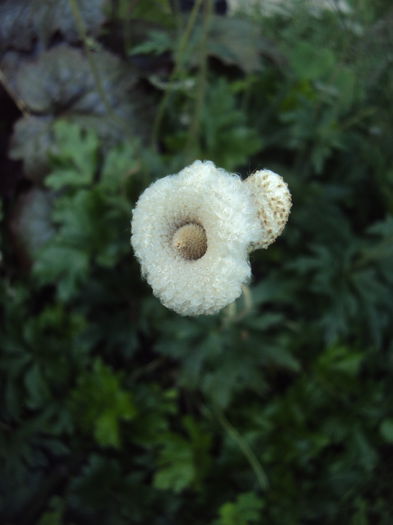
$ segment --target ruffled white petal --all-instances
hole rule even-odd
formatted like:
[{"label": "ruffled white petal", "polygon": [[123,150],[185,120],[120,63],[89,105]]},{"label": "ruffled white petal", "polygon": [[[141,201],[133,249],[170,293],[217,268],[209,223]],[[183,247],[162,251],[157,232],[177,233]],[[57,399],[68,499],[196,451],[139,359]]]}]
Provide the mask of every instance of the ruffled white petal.
[{"label": "ruffled white petal", "polygon": [[[192,165],[185,168],[176,175],[171,175],[158,180],[144,191],[133,210],[131,243],[142,268],[142,273],[152,288],[154,293],[164,305],[183,315],[214,314],[240,296],[243,284],[250,278],[251,273],[248,258],[248,247],[261,238],[261,225],[258,219],[250,191],[237,175],[229,174],[209,161],[195,161]],[[186,260],[172,245],[173,236],[180,227],[189,223],[199,224],[205,229],[207,240],[207,251],[200,259]]]}]

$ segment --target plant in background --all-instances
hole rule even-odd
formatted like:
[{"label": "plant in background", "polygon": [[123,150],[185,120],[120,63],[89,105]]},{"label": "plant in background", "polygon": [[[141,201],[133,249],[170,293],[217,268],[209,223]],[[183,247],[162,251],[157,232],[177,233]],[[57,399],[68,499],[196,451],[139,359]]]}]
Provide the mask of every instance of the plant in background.
[{"label": "plant in background", "polygon": [[[351,15],[321,9],[318,17],[294,1],[290,16],[215,16],[212,0],[196,0],[192,12],[184,15],[174,7],[191,1],[59,0],[49,9],[46,0],[6,0],[0,3],[0,80],[8,90],[0,90],[0,186],[4,198],[0,227],[0,466],[0,524],[74,525],[255,525],[372,524],[391,525],[393,419],[392,415],[393,221],[392,81],[392,10],[388,0],[353,2]],[[253,280],[240,313],[232,305],[223,316],[182,317],[162,306],[139,277],[138,260],[130,255],[129,234],[130,209],[144,189],[164,174],[176,173],[196,158],[209,159],[229,172],[252,173],[252,167],[266,165],[285,177],[296,202],[284,240],[251,255]],[[244,181],[223,172],[224,186],[217,189],[217,167],[210,183],[204,185],[201,200],[208,203],[232,182],[239,190],[234,199],[257,209],[263,237],[250,241],[250,249],[267,246],[282,229],[290,197],[280,178],[263,169]],[[190,269],[201,266],[210,249],[207,231],[201,222],[174,231],[168,245]],[[241,249],[229,251],[250,275],[247,243],[252,236],[243,232]],[[228,234],[240,212],[224,202]],[[191,272],[195,287],[209,284],[210,267],[205,274]],[[68,5],[79,8],[85,27],[77,23]],[[163,227],[157,219],[158,208],[149,207],[153,227]],[[362,35],[352,30],[354,22],[361,24]],[[166,183],[166,177],[145,191]]]},{"label": "plant in background", "polygon": [[183,315],[214,314],[239,297],[242,291],[242,285],[249,279],[251,274],[248,258],[249,251],[261,247],[267,248],[283,230],[291,208],[291,197],[287,186],[280,176],[268,170],[257,171],[243,183],[239,177],[217,167],[210,161],[196,161],[176,175],[164,177],[146,189],[138,201],[133,213],[131,242],[142,267],[142,272],[163,304]]}]

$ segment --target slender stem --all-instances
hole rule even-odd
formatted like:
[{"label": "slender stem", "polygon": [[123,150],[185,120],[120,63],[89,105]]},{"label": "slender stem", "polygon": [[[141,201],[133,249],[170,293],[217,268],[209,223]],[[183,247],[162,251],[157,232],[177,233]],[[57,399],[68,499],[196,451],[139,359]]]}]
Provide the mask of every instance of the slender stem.
[{"label": "slender stem", "polygon": [[199,71],[197,85],[194,115],[189,131],[186,149],[187,153],[188,160],[191,161],[197,147],[205,97],[207,82],[208,65],[207,54],[208,33],[211,19],[213,5],[212,4],[212,0],[207,0],[205,4],[204,13],[204,18],[202,30],[199,60]]},{"label": "slender stem", "polygon": [[223,327],[226,327],[230,325],[234,320],[236,316],[236,310],[237,310],[235,301],[234,303],[230,303],[228,306],[227,305],[223,311]]},{"label": "slender stem", "polygon": [[245,285],[242,285],[244,304],[243,316],[247,315],[253,308],[253,301],[251,292],[249,286]]},{"label": "slender stem", "polygon": [[83,42],[84,48],[96,86],[97,91],[100,96],[109,117],[118,124],[119,124],[124,131],[129,135],[129,131],[124,120],[118,117],[111,106],[111,103],[105,91],[104,85],[103,85],[100,73],[95,61],[91,52],[91,40],[87,35],[87,29],[80,10],[77,0],[69,0],[69,4],[81,39]]},{"label": "slender stem", "polygon": [[266,474],[261,464],[255,455],[253,451],[246,441],[229,421],[218,407],[215,407],[213,411],[221,425],[228,433],[244,455],[253,470],[259,485],[262,491],[266,490],[269,484]]},{"label": "slender stem", "polygon": [[153,125],[152,138],[152,145],[156,146],[158,142],[158,135],[169,99],[171,92],[171,87],[174,81],[175,81],[181,70],[185,53],[197,18],[198,13],[202,4],[203,0],[196,0],[192,10],[189,16],[187,25],[179,41],[178,48],[175,57],[175,61],[174,68],[170,76],[169,82],[169,86],[164,95],[158,108],[156,117]]},{"label": "slender stem", "polygon": [[253,309],[253,301],[251,292],[249,286],[245,285],[242,285],[243,299],[243,309],[238,312],[236,306],[235,302],[227,306],[224,312],[223,325],[228,326],[237,322],[241,320],[249,314]]}]

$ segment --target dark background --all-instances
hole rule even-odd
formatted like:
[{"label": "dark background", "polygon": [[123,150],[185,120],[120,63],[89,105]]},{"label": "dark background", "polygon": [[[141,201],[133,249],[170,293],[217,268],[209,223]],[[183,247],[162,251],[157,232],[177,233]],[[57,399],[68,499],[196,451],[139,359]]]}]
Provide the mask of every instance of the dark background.
[{"label": "dark background", "polygon": [[[392,523],[393,367],[392,323],[393,205],[393,14],[389,1],[243,2],[237,11],[234,2],[213,1],[3,0],[0,4],[0,182],[2,196],[0,254],[0,523],[6,525],[126,525],[381,524]],[[177,171],[199,157],[245,177],[256,169],[269,168],[283,175],[293,193],[293,210],[283,235],[271,248],[251,254],[253,277],[247,296],[215,317],[183,318],[164,308],[143,281],[129,243],[131,210],[140,193],[155,179]]]}]

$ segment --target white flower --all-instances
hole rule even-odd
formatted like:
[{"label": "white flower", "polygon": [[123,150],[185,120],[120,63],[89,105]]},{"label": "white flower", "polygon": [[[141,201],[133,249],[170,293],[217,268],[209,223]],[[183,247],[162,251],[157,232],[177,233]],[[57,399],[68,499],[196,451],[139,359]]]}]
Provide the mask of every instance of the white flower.
[{"label": "white flower", "polygon": [[142,267],[142,272],[156,295],[164,305],[183,315],[214,314],[241,295],[241,285],[250,278],[250,268],[247,255],[250,243],[258,241],[260,233],[260,226],[251,203],[250,193],[246,190],[240,178],[216,167],[212,162],[197,161],[176,175],[171,175],[160,179],[145,190],[139,199],[133,213],[131,243]]},{"label": "white flower", "polygon": [[[267,199],[261,200],[253,195],[258,188],[259,177],[250,176],[247,184],[242,182],[239,176],[227,173],[209,161],[196,161],[175,175],[170,175],[155,182],[142,193],[133,211],[131,243],[142,268],[142,273],[152,288],[154,293],[164,305],[182,315],[214,314],[239,297],[242,291],[242,285],[249,280],[251,273],[248,257],[249,250],[265,245],[271,233],[257,207],[275,198],[270,189],[281,187],[273,176],[275,182],[271,188],[261,188],[268,193]],[[268,212],[268,217],[276,222],[278,214]]]}]

